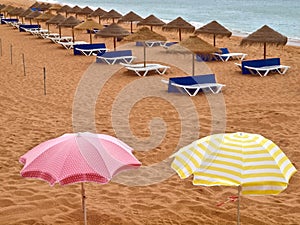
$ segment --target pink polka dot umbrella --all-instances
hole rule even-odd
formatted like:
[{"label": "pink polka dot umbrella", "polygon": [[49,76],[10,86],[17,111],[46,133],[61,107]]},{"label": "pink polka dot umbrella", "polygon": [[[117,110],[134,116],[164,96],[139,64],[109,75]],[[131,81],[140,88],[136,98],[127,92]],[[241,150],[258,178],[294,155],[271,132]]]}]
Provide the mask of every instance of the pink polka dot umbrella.
[{"label": "pink polka dot umbrella", "polygon": [[142,165],[132,154],[133,149],[123,142],[118,139],[108,135],[85,132],[81,133],[65,134],[57,138],[49,140],[40,144],[21,156],[19,160],[24,166],[20,172],[23,177],[37,178],[46,181],[52,186],[57,183],[64,185],[81,182],[82,192],[82,203],[84,215],[84,224],[87,224],[85,201],[85,191],[83,182],[87,182],[108,183],[112,177],[123,170],[137,168]]}]

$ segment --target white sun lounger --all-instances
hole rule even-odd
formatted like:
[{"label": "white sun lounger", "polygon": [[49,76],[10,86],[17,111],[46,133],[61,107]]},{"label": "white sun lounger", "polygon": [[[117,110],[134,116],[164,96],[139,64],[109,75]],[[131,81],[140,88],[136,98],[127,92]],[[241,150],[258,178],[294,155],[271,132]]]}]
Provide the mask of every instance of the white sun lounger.
[{"label": "white sun lounger", "polygon": [[208,91],[214,94],[218,94],[225,85],[216,82],[214,74],[207,74],[205,75],[200,75],[183,77],[171,78],[168,80],[160,80],[164,83],[168,84],[168,92],[175,92],[186,93],[190,96],[194,96],[197,95],[200,90],[204,91],[204,92]]},{"label": "white sun lounger", "polygon": [[68,42],[60,41],[56,43],[63,45],[62,46],[67,49],[72,49],[73,47],[73,45],[80,44],[87,44],[87,42],[83,41]]},{"label": "white sun lounger", "polygon": [[128,70],[134,71],[138,76],[145,76],[147,75],[149,71],[154,71],[161,75],[166,73],[165,72],[171,67],[159,64],[146,64],[146,66],[143,65],[145,64],[129,64],[119,63],[122,65]]},{"label": "white sun lounger", "polygon": [[136,57],[134,56],[132,56],[132,51],[130,50],[120,50],[118,51],[114,51],[108,52],[108,51],[103,54],[99,55],[95,55],[97,56],[96,62],[104,62],[108,64],[112,65],[118,62],[119,63],[131,64],[132,62]]},{"label": "white sun lounger", "polygon": [[65,36],[59,37],[59,35],[55,37],[47,37],[47,39],[49,39],[55,43],[62,42],[70,42],[74,39],[73,38],[69,36]]},{"label": "white sun lounger", "polygon": [[[79,51],[84,55],[87,56],[91,56],[93,54],[97,54],[104,51],[109,51],[109,49],[105,48],[101,48],[87,49],[83,49],[76,47],[75,49]],[[77,44],[83,44],[81,43],[74,43]]]},{"label": "white sun lounger", "polygon": [[228,53],[224,54],[214,53],[212,54],[218,58],[216,59],[219,59],[224,62],[229,60],[230,59],[235,59],[242,60],[248,55],[244,53]]},{"label": "white sun lounger", "polygon": [[280,74],[285,74],[290,67],[291,66],[279,65],[272,65],[272,66],[254,67],[248,66],[244,66],[245,68],[249,70],[251,74],[258,74],[262,77],[268,75],[269,72],[274,71],[278,72]]}]

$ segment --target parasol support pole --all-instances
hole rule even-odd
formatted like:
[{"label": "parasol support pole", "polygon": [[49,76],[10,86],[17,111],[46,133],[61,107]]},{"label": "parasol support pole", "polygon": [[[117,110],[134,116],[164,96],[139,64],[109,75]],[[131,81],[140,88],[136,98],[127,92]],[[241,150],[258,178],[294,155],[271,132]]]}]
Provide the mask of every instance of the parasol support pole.
[{"label": "parasol support pole", "polygon": [[240,225],[240,198],[241,186],[238,186],[238,192],[237,207],[237,225]]},{"label": "parasol support pole", "polygon": [[90,36],[90,44],[92,44],[92,30],[93,29],[89,30]]},{"label": "parasol support pole", "polygon": [[75,41],[75,36],[74,31],[74,27],[72,27],[72,34],[73,44]]},{"label": "parasol support pole", "polygon": [[214,33],[213,38],[213,45],[216,46],[216,35]]},{"label": "parasol support pole", "polygon": [[81,186],[82,202],[82,207],[84,219],[84,225],[87,225],[87,218],[86,207],[85,203],[86,205],[85,200],[86,200],[85,191],[84,184],[82,181]]},{"label": "parasol support pole", "polygon": [[114,51],[116,51],[116,37],[113,37]]},{"label": "parasol support pole", "polygon": [[266,42],[264,42],[264,59],[266,59]]},{"label": "parasol support pole", "polygon": [[182,40],[181,29],[179,29],[179,41],[181,41]]},{"label": "parasol support pole", "polygon": [[195,55],[193,51],[192,53],[192,76],[196,75],[195,74]]},{"label": "parasol support pole", "polygon": [[133,33],[133,22],[131,20],[131,33]]},{"label": "parasol support pole", "polygon": [[59,26],[59,36],[61,39],[61,26]]},{"label": "parasol support pole", "polygon": [[146,67],[146,45],[145,40],[143,44],[144,50],[144,67]]}]

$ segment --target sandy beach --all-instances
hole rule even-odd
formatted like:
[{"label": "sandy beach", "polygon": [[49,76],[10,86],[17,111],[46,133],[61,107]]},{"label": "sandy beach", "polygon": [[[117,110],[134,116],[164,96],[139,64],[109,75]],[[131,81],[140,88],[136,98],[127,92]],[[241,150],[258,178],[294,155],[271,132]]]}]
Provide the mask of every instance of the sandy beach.
[{"label": "sandy beach", "polygon": [[[88,224],[160,225],[165,224],[236,225],[236,203],[230,202],[220,207],[216,205],[237,193],[237,187],[213,187],[193,186],[191,177],[182,181],[175,173],[171,174],[166,166],[170,161],[169,156],[180,148],[196,139],[221,131],[228,133],[241,131],[251,133],[258,133],[270,139],[280,147],[297,169],[299,169],[300,153],[299,149],[300,75],[300,47],[290,46],[271,46],[267,48],[267,57],[280,57],[281,63],[291,67],[285,75],[273,74],[263,77],[250,75],[245,77],[234,63],[239,61],[195,63],[195,73],[215,73],[218,82],[226,85],[222,93],[214,96],[202,94],[192,97],[186,95],[167,92],[167,86],[160,81],[171,77],[189,75],[191,71],[191,56],[187,55],[167,53],[165,49],[157,47],[147,49],[147,61],[163,63],[171,67],[165,75],[151,74],[145,77],[139,77],[118,65],[111,66],[95,63],[95,57],[74,56],[72,50],[67,50],[51,42],[17,30],[8,25],[0,25],[0,35],[2,46],[2,55],[0,55],[0,118],[2,126],[1,132],[0,177],[0,224],[6,225],[19,224],[37,225],[64,224],[83,224],[80,185],[75,184],[64,186],[56,185],[52,187],[46,182],[35,179],[27,179],[20,176],[21,165],[18,158],[40,143],[67,133],[88,130],[116,136],[135,149],[134,154],[142,163],[145,168],[137,177],[128,175],[120,176],[108,184],[86,183],[87,207]],[[287,189],[277,196],[241,196],[241,225],[297,225],[300,220],[300,175],[298,171],[291,179]],[[228,47],[230,51],[247,53],[247,59],[263,58],[263,46],[254,46],[240,47],[241,37],[217,39],[217,47]],[[132,43],[117,42],[117,49],[131,49],[137,57],[136,62],[143,62],[143,50]],[[28,7],[35,1],[7,1],[1,0],[1,4],[11,4]],[[172,41],[177,40],[178,34],[154,29]],[[75,33],[77,40],[89,41],[89,35],[81,31]],[[112,39],[97,38],[93,42],[105,42],[108,48],[112,49]],[[46,96],[44,92],[44,67],[46,71]],[[70,35],[72,29],[62,29],[63,34]],[[203,37],[207,42],[212,43],[211,37]],[[25,75],[23,64],[23,54],[25,59]],[[58,30],[54,27],[50,27],[54,33]],[[13,51],[11,62],[10,47]],[[189,34],[182,34],[185,39]]]}]

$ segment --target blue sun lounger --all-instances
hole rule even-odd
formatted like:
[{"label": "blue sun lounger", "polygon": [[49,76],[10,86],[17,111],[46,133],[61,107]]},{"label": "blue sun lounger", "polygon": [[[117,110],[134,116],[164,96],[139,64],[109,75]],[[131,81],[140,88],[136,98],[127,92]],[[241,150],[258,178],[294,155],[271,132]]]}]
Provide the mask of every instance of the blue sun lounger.
[{"label": "blue sun lounger", "polygon": [[20,22],[19,21],[19,19],[13,18],[2,18],[1,20],[1,24],[16,23]]},{"label": "blue sun lounger", "polygon": [[233,53],[229,52],[228,48],[220,48],[221,53],[213,53],[213,56],[214,54],[216,60],[220,60],[224,62],[229,60],[231,59],[235,59],[242,60],[248,55],[244,53],[235,53],[235,52]]},{"label": "blue sun lounger", "polygon": [[19,27],[19,31],[21,32],[25,32],[29,29],[39,29],[41,26],[37,24],[20,24]]},{"label": "blue sun lounger", "polygon": [[103,62],[109,64],[124,63],[129,64],[137,57],[133,56],[132,55],[132,51],[130,50],[120,50],[116,51],[112,51],[103,53],[98,53],[96,59],[96,63],[101,63]]},{"label": "blue sun lounger", "polygon": [[240,67],[242,71],[242,74],[257,74],[262,77],[268,75],[269,72],[275,72],[281,74],[285,74],[290,67],[289,66],[281,65],[280,60],[280,58],[270,58],[266,59],[250,60],[245,60],[241,62],[241,64],[236,63],[236,65]]},{"label": "blue sun lounger", "polygon": [[74,55],[81,55],[90,56],[94,53],[99,54],[97,53],[101,54],[105,53],[108,49],[106,47],[105,43],[96,43],[92,44],[77,44],[73,45]]},{"label": "blue sun lounger", "polygon": [[215,78],[215,74],[208,74],[204,75],[200,75],[192,76],[180,77],[170,78],[169,81],[165,80],[161,81],[168,84],[168,92],[175,92],[186,93],[190,96],[194,96],[198,94],[201,91],[208,91],[214,94],[218,94],[225,85],[217,83]]}]

